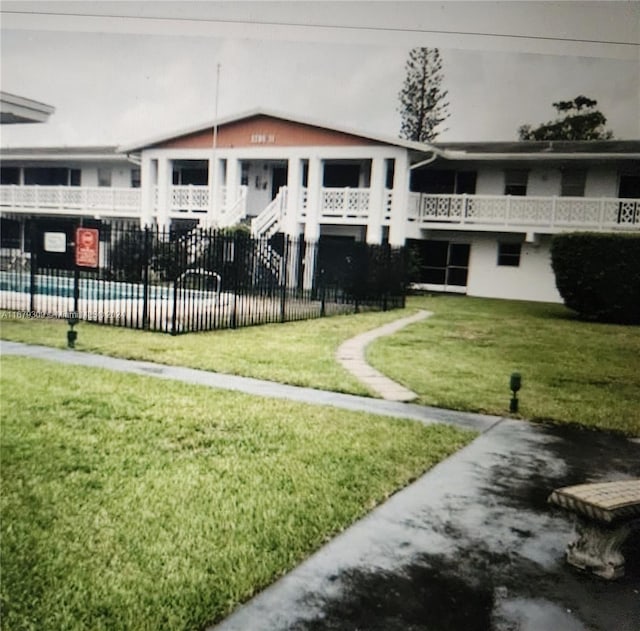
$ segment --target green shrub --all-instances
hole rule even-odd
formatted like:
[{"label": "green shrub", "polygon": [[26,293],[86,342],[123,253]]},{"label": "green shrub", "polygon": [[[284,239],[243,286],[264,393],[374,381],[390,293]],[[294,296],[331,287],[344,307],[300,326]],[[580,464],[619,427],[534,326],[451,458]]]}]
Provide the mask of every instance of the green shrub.
[{"label": "green shrub", "polygon": [[640,324],[640,234],[569,233],[554,236],[551,248],[552,267],[555,274],[557,287],[567,307],[577,312],[586,319],[623,324]]}]

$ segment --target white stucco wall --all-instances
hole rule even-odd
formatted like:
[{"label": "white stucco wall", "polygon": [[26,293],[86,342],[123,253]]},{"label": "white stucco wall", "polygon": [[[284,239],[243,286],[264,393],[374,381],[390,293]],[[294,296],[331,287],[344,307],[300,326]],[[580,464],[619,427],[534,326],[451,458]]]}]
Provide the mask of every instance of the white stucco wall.
[{"label": "white stucco wall", "polygon": [[272,174],[273,164],[266,161],[248,161],[246,165],[248,176],[247,205],[247,212],[249,216],[256,216],[266,208],[272,200]]},{"label": "white stucco wall", "polygon": [[550,237],[541,237],[539,244],[522,243],[520,267],[498,266],[498,240],[518,239],[516,235],[505,235],[487,234],[470,236],[471,245],[467,294],[473,296],[515,299],[550,302],[563,302],[555,285],[555,279],[550,262]]}]

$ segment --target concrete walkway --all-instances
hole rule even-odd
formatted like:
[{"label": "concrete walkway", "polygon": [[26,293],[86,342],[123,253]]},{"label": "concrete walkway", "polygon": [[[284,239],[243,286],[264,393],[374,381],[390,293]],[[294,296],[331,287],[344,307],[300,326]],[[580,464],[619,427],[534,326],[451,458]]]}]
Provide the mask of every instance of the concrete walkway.
[{"label": "concrete walkway", "polygon": [[431,312],[421,310],[415,315],[400,319],[359,335],[344,342],[338,349],[336,353],[336,360],[360,381],[377,395],[386,400],[407,402],[417,399],[417,394],[385,376],[367,363],[365,355],[368,344],[380,337],[390,335],[409,325],[431,316]]},{"label": "concrete walkway", "polygon": [[445,422],[483,432],[475,441],[443,462],[369,514],[209,631],[431,631],[436,628],[458,631],[637,631],[640,627],[640,540],[631,540],[626,551],[627,575],[614,583],[580,573],[565,564],[562,553],[574,527],[571,517],[545,502],[552,489],[572,484],[640,477],[640,443],[604,433],[554,427],[388,401],[339,394],[181,368],[2,341],[1,353],[141,374],[254,394],[419,420],[424,423]]},{"label": "concrete walkway", "polygon": [[441,422],[482,432],[499,421],[499,417],[487,415],[471,415],[454,411],[338,393],[219,373],[183,367],[165,365],[142,361],[122,359],[82,352],[0,340],[0,353],[7,355],[18,355],[70,364],[150,376],[210,387],[238,391],[259,396],[284,399],[316,405],[323,405],[387,416],[415,419],[426,424]]}]

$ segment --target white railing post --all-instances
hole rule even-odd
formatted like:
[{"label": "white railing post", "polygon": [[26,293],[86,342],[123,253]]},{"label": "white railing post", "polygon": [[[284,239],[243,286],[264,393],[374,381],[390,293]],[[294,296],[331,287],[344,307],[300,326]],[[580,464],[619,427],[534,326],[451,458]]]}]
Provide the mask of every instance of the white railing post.
[{"label": "white railing post", "polygon": [[465,192],[462,196],[462,203],[460,221],[461,225],[466,223],[467,214],[468,196]]},{"label": "white railing post", "polygon": [[605,212],[605,200],[604,198],[600,198],[600,202],[599,223],[599,229],[602,230],[604,226]]},{"label": "white railing post", "polygon": [[507,195],[505,210],[505,218],[504,222],[505,226],[508,226],[510,221],[511,215],[511,196]]},{"label": "white railing post", "polygon": [[550,223],[551,227],[555,227],[556,222],[557,210],[557,196],[554,195],[552,198],[551,219]]}]

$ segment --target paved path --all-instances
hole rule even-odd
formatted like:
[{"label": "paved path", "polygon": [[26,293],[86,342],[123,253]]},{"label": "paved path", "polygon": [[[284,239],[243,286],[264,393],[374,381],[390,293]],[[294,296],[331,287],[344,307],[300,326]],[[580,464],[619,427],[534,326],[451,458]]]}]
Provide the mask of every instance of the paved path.
[{"label": "paved path", "polygon": [[431,312],[421,310],[417,314],[391,322],[381,327],[366,332],[348,340],[339,347],[336,353],[336,359],[344,368],[350,372],[360,381],[377,395],[386,400],[407,402],[417,399],[417,394],[385,376],[367,363],[365,355],[367,345],[379,337],[390,335],[407,326],[431,316]]},{"label": "paved path", "polygon": [[640,443],[604,433],[551,427],[510,420],[340,394],[182,368],[1,341],[0,352],[72,364],[104,368],[275,397],[399,417],[413,418],[425,423],[445,422],[482,431],[477,439],[388,500],[209,631],[422,631],[444,628],[454,631],[546,631],[557,628],[566,631],[636,631],[640,626],[640,541],[634,540],[627,553],[627,576],[611,583],[575,571],[564,563],[563,552],[573,529],[572,518],[545,502],[552,489],[572,484],[640,477]]},{"label": "paved path", "polygon": [[182,367],[165,365],[142,361],[121,359],[101,355],[1,340],[0,353],[7,355],[19,355],[83,366],[101,368],[174,380],[210,387],[244,392],[249,394],[297,401],[315,405],[324,405],[381,415],[418,420],[426,424],[437,422],[442,422],[479,431],[484,431],[499,421],[499,417],[487,415],[472,415],[454,411],[338,393],[310,388],[286,385],[273,382]]}]

